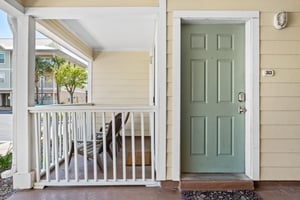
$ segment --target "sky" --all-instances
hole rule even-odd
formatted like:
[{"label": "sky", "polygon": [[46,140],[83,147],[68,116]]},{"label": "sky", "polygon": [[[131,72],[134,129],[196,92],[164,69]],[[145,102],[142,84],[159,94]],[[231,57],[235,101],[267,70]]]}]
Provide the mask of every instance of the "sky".
[{"label": "sky", "polygon": [[[7,20],[7,16],[5,12],[0,9],[0,38],[12,38],[13,36],[8,23]],[[36,37],[39,38],[44,38],[46,37],[38,32],[36,32]]]},{"label": "sky", "polygon": [[12,33],[8,24],[7,19],[6,13],[1,10],[0,11],[0,38],[12,38]]}]

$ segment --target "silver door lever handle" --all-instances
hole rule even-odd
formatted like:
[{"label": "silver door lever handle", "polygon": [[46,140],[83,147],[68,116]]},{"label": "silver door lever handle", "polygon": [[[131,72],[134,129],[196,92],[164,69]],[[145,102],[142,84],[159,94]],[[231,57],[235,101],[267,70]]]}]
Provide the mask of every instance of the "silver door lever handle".
[{"label": "silver door lever handle", "polygon": [[245,107],[241,106],[239,106],[239,114],[243,114],[246,113],[247,109]]}]

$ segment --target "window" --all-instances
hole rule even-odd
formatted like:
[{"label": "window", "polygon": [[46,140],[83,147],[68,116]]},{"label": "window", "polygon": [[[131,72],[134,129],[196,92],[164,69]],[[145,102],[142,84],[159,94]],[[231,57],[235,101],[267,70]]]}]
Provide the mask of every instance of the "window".
[{"label": "window", "polygon": [[0,64],[4,64],[5,62],[5,54],[4,53],[0,53]]}]

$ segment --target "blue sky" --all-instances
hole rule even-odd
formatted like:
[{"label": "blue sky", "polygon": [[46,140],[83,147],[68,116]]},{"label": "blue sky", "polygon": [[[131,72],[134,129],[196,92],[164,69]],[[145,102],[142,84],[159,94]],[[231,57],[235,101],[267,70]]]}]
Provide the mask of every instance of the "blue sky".
[{"label": "blue sky", "polygon": [[[7,16],[5,12],[0,9],[0,38],[12,38],[13,36],[7,21]],[[37,32],[36,35],[37,38],[45,38],[45,36]]]},{"label": "blue sky", "polygon": [[0,11],[0,38],[12,38],[12,33],[9,26],[7,22],[7,18],[6,13],[1,10]]}]

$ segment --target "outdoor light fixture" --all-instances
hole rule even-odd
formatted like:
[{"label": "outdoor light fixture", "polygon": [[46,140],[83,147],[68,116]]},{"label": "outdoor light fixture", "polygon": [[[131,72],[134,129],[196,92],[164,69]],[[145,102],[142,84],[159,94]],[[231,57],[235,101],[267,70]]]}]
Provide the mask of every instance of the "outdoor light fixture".
[{"label": "outdoor light fixture", "polygon": [[273,24],[275,28],[279,30],[284,28],[286,27],[288,18],[287,13],[286,11],[279,11],[281,12],[277,12],[274,16]]}]

